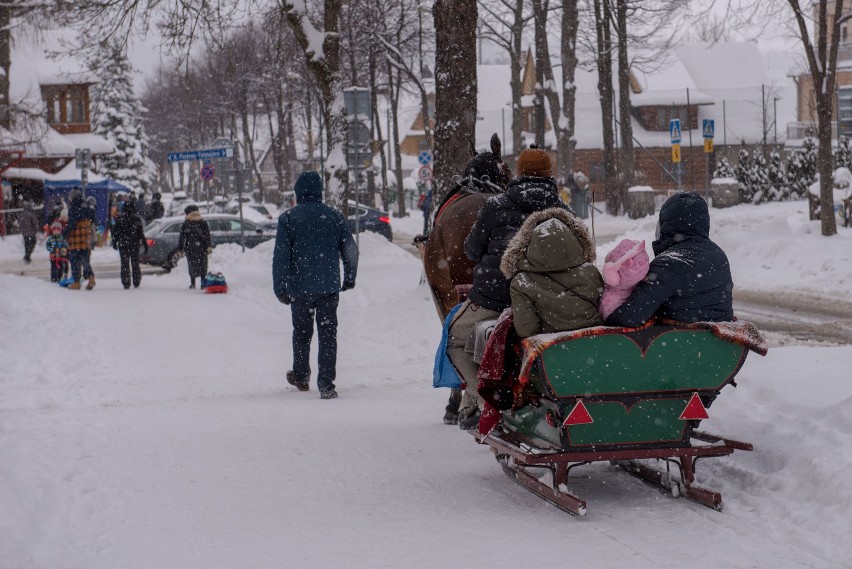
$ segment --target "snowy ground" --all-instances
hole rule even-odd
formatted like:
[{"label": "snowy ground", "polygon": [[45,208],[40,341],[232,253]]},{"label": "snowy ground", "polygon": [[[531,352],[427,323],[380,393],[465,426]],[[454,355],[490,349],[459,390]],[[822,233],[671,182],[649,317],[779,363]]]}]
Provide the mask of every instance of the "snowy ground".
[{"label": "snowy ground", "polygon": [[[439,326],[416,259],[379,236],[361,235],[362,259],[357,288],[340,296],[339,400],[321,401],[316,391],[298,393],[283,381],[291,358],[289,309],[276,302],[271,291],[271,242],[242,254],[235,245],[216,248],[211,268],[225,272],[232,292],[213,296],[188,290],[184,263],[171,274],[144,277],[141,289],[124,291],[116,279],[101,279],[95,291],[66,291],[36,278],[0,274],[0,390],[0,566],[4,569],[305,568],[394,568],[554,566],[656,568],[662,566],[832,569],[852,566],[852,488],[848,485],[852,456],[852,383],[849,379],[850,346],[799,346],[777,337],[767,358],[751,355],[738,379],[739,388],[727,388],[713,406],[704,430],[754,443],[755,452],[705,460],[698,468],[699,482],[724,494],[724,513],[668,496],[605,464],[572,471],[572,489],[589,502],[589,515],[578,520],[548,505],[508,480],[489,451],[455,428],[440,423],[447,391],[431,389],[430,373]],[[714,236],[730,255],[737,286],[852,299],[852,231],[826,240],[806,218],[804,203],[713,210]],[[598,234],[625,232],[652,241],[655,222],[597,217]],[[0,265],[8,269],[23,252],[19,237],[0,240]],[[600,259],[612,244],[600,243]]]}]

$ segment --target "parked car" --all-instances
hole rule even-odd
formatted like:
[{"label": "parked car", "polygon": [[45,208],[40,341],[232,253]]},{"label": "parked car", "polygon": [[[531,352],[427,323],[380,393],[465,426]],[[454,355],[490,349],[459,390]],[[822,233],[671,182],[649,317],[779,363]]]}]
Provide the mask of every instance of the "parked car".
[{"label": "parked car", "polygon": [[[388,213],[375,208],[369,207],[363,204],[358,204],[358,227],[359,231],[370,231],[378,233],[390,241],[392,241],[392,229],[390,223],[390,218]],[[349,206],[350,214],[347,219],[348,224],[350,229],[354,234],[356,230],[356,217],[355,213],[356,205],[354,201],[350,201]]]},{"label": "parked car", "polygon": [[[184,221],[183,215],[155,220],[145,228],[145,232],[148,246],[148,252],[140,251],[140,263],[159,266],[168,271],[175,267],[181,256],[178,247],[181,227]],[[210,214],[204,217],[208,223],[213,247],[226,243],[241,243],[240,217],[228,214]],[[250,248],[275,237],[275,230],[269,230],[245,219],[242,221],[246,247]]]},{"label": "parked car", "polygon": [[[360,216],[358,221],[359,231],[370,231],[378,233],[386,238],[392,242],[392,229],[390,223],[390,218],[388,213],[378,209],[369,207],[362,204],[358,204],[358,209]],[[348,217],[347,222],[350,229],[354,235],[356,228],[355,202],[350,200],[349,204],[350,214]],[[259,224],[264,228],[274,233],[277,229],[277,219]]]}]

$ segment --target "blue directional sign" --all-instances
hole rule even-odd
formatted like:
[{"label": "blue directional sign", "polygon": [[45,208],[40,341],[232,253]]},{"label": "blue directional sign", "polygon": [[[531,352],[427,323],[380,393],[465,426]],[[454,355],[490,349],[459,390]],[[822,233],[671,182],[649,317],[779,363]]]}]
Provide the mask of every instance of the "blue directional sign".
[{"label": "blue directional sign", "polygon": [[710,139],[714,138],[715,126],[715,121],[712,119],[703,119],[702,130],[703,134],[703,138]]},{"label": "blue directional sign", "polygon": [[681,126],[680,119],[670,119],[670,139],[672,144],[677,144],[681,142]]},{"label": "blue directional sign", "polygon": [[228,158],[233,156],[233,148],[212,148],[210,149],[205,149],[182,152],[168,153],[168,162],[190,161],[205,160]]},{"label": "blue directional sign", "polygon": [[421,165],[426,166],[430,164],[432,160],[432,155],[431,151],[427,150],[422,150],[418,155],[418,160]]}]

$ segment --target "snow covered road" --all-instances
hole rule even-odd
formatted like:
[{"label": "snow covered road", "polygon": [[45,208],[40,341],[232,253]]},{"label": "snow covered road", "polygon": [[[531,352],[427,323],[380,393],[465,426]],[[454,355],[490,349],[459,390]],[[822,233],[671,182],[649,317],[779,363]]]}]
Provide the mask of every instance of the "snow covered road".
[{"label": "snow covered road", "polygon": [[446,391],[432,389],[429,380],[438,326],[416,259],[378,237],[362,235],[362,267],[357,288],[341,297],[339,400],[321,401],[316,391],[298,393],[282,380],[289,363],[289,311],[272,298],[270,279],[271,243],[240,256],[237,248],[217,248],[213,267],[225,271],[232,289],[229,295],[205,295],[185,290],[185,266],[168,275],[144,277],[140,290],[123,291],[116,280],[101,281],[94,292],[70,292],[31,278],[0,276],[3,368],[0,372],[0,558],[4,569],[363,567],[494,567],[552,565],[653,568],[660,566],[822,568],[849,566],[852,494],[846,483],[852,455],[852,389],[843,370],[852,352],[848,347],[781,348],[747,361],[738,389],[725,389],[702,428],[755,443],[755,451],[705,461],[698,469],[699,482],[722,492],[726,505],[723,514],[666,495],[607,464],[574,470],[571,488],[590,503],[586,519],[572,518],[510,482],[488,450],[457,429],[440,423]]}]

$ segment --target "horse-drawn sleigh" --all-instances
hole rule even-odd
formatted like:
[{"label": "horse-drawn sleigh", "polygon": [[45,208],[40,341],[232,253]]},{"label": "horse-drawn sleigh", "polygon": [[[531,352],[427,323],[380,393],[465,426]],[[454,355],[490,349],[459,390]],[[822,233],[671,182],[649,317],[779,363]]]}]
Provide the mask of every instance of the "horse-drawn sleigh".
[{"label": "horse-drawn sleigh", "polygon": [[[561,333],[534,336],[506,344],[507,335],[494,333],[485,348],[479,378],[479,393],[488,404],[476,436],[479,443],[489,445],[506,473],[523,486],[562,509],[578,515],[586,514],[586,503],[570,491],[569,473],[574,467],[597,461],[609,461],[677,495],[719,510],[722,504],[720,493],[695,485],[695,466],[699,459],[729,455],[736,450],[752,450],[752,445],[696,430],[702,420],[708,418],[707,410],[726,385],[732,385],[750,350],[765,355],[767,346],[752,324],[743,321],[686,324],[653,320],[638,328],[595,327]],[[437,213],[432,231],[421,250],[426,274],[440,318],[444,319],[458,299],[457,289],[470,282],[473,265],[465,256],[463,243],[485,198],[469,186],[454,188],[454,199],[445,200]],[[512,362],[513,348],[521,363]],[[499,158],[499,140],[493,154]],[[659,459],[657,465],[643,459]]]},{"label": "horse-drawn sleigh", "polygon": [[[600,327],[529,337],[522,342],[521,370],[511,388],[512,394],[495,429],[476,435],[479,442],[490,445],[504,470],[518,483],[561,508],[578,515],[586,514],[586,502],[570,492],[568,474],[574,467],[597,461],[609,461],[670,491],[675,497],[683,496],[710,507],[721,510],[721,494],[695,485],[694,470],[699,458],[728,455],[737,450],[752,450],[751,445],[696,430],[702,420],[708,418],[707,409],[726,385],[732,384],[750,349],[765,355],[766,348],[756,329],[747,322],[690,324],[651,322],[640,328],[628,329]],[[638,460],[660,459],[666,468],[661,472]],[[489,389],[480,381],[480,392],[489,400]]]}]

